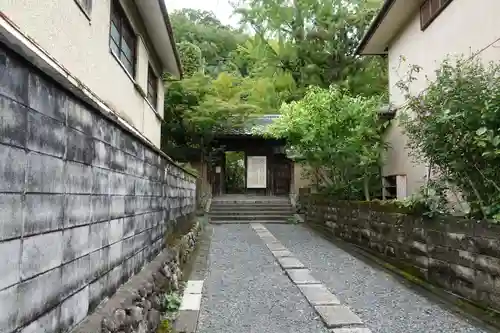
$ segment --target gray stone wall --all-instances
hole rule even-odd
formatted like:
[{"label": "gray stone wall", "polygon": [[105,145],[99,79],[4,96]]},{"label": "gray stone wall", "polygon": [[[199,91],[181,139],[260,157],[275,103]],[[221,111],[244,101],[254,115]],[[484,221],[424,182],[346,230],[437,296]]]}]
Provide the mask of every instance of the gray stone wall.
[{"label": "gray stone wall", "polygon": [[307,199],[308,203],[306,222],[320,225],[336,236],[365,248],[409,273],[423,279],[485,307],[500,311],[500,226],[483,221],[475,221],[449,217],[430,220],[417,216],[405,214],[394,207],[373,202],[342,202],[330,200],[320,195],[309,195]]},{"label": "gray stone wall", "polygon": [[0,310],[0,332],[66,332],[95,309],[101,300],[108,296],[157,255],[164,245],[164,235],[175,222],[192,213],[195,208],[195,178],[171,162],[165,157],[103,116],[99,111],[91,109],[64,91],[56,84],[0,44]]}]

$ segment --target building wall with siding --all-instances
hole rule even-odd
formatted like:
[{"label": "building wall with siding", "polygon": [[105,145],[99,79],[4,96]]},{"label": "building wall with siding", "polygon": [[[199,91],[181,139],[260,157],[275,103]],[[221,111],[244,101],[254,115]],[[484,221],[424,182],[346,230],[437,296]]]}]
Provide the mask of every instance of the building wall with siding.
[{"label": "building wall with siding", "polygon": [[[413,93],[421,92],[427,85],[428,80],[433,80],[434,72],[445,58],[463,55],[468,57],[485,48],[478,57],[485,61],[500,61],[499,41],[490,47],[486,47],[500,37],[500,31],[498,27],[498,13],[500,9],[500,2],[496,0],[482,0],[479,5],[477,0],[454,0],[441,13],[423,32],[420,26],[420,15],[417,11],[414,16],[395,38],[389,46],[389,82],[390,100],[397,108],[405,103],[403,92],[395,85],[405,76],[411,65],[418,65],[423,69],[417,76],[418,80],[411,84],[411,89]],[[385,158],[386,164],[383,169],[383,175],[407,175],[407,194],[415,193],[424,182],[427,172],[427,165],[422,161],[415,159],[407,147],[407,138],[402,127],[396,119],[388,130],[386,139],[390,146]]]},{"label": "building wall with siding", "polygon": [[[93,92],[113,110],[143,134],[158,147],[160,147],[161,123],[160,117],[163,117],[163,87],[160,87],[157,110],[159,117],[135,86],[139,86],[145,93],[147,89],[147,76],[148,62],[151,63],[159,77],[163,69],[152,52],[149,39],[138,13],[130,2],[123,6],[135,32],[138,35],[136,73],[134,77],[128,75],[110,51],[109,42],[111,0],[93,1],[92,11],[88,18],[75,1],[61,0],[42,1],[20,0],[5,0],[0,3],[0,11],[24,33]],[[122,4],[128,3],[122,0]]]},{"label": "building wall with siding", "polygon": [[189,217],[195,208],[196,179],[114,122],[105,118],[101,112],[86,105],[0,43],[0,259],[0,332],[66,332],[76,325],[106,297],[112,295],[118,287],[136,273],[164,247],[164,235],[178,222]]}]

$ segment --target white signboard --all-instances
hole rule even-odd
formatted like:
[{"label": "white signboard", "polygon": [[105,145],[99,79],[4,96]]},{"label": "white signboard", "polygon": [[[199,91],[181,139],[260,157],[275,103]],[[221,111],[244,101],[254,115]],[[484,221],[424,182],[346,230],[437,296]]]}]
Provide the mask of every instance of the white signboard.
[{"label": "white signboard", "polygon": [[266,156],[247,156],[247,188],[267,188],[267,177]]}]

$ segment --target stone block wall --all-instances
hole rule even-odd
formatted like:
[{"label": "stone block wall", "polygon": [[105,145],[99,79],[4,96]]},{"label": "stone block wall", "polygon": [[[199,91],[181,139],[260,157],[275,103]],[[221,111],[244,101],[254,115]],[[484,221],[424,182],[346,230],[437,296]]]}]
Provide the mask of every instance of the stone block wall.
[{"label": "stone block wall", "polygon": [[366,249],[412,274],[485,307],[500,311],[500,226],[483,221],[466,220],[455,217],[449,217],[431,220],[398,211],[395,207],[373,202],[350,202],[334,201],[317,194],[312,194],[307,197],[308,205],[305,222],[319,225],[336,236]]},{"label": "stone block wall", "polygon": [[157,255],[164,245],[164,235],[175,223],[190,215],[195,209],[195,177],[174,164],[164,155],[105,117],[100,112],[85,105],[16,55],[0,44],[0,307],[0,332],[66,332],[94,310],[96,306]]}]

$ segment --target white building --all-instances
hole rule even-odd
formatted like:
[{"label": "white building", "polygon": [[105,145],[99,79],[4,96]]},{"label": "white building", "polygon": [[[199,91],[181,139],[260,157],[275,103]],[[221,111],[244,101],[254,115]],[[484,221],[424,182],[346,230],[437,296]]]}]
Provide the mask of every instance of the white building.
[{"label": "white building", "polygon": [[34,58],[44,59],[48,66],[39,61],[46,71],[51,71],[70,79],[73,84],[135,129],[156,146],[160,147],[161,121],[163,117],[163,85],[161,77],[164,72],[168,72],[177,77],[181,76],[181,65],[176,51],[171,28],[164,0],[133,1],[107,0],[94,1],[90,0],[2,0],[0,4],[0,33],[7,43],[15,45],[32,54]]},{"label": "white building", "polygon": [[[390,102],[397,109],[404,104],[404,96],[396,84],[405,76],[410,66],[416,65],[422,68],[411,88],[413,93],[417,93],[426,88],[427,77],[432,80],[434,72],[445,58],[462,55],[469,56],[475,55],[485,61],[500,61],[500,30],[498,26],[498,13],[500,9],[500,0],[385,0],[383,6],[366,33],[357,50],[359,55],[375,55],[388,56],[389,64],[389,84]],[[383,172],[384,180],[387,187],[386,196],[401,198],[416,192],[423,183],[427,174],[427,164],[412,159],[406,146],[407,140],[400,125],[394,120],[386,135],[386,140],[390,146],[385,157]]]}]

